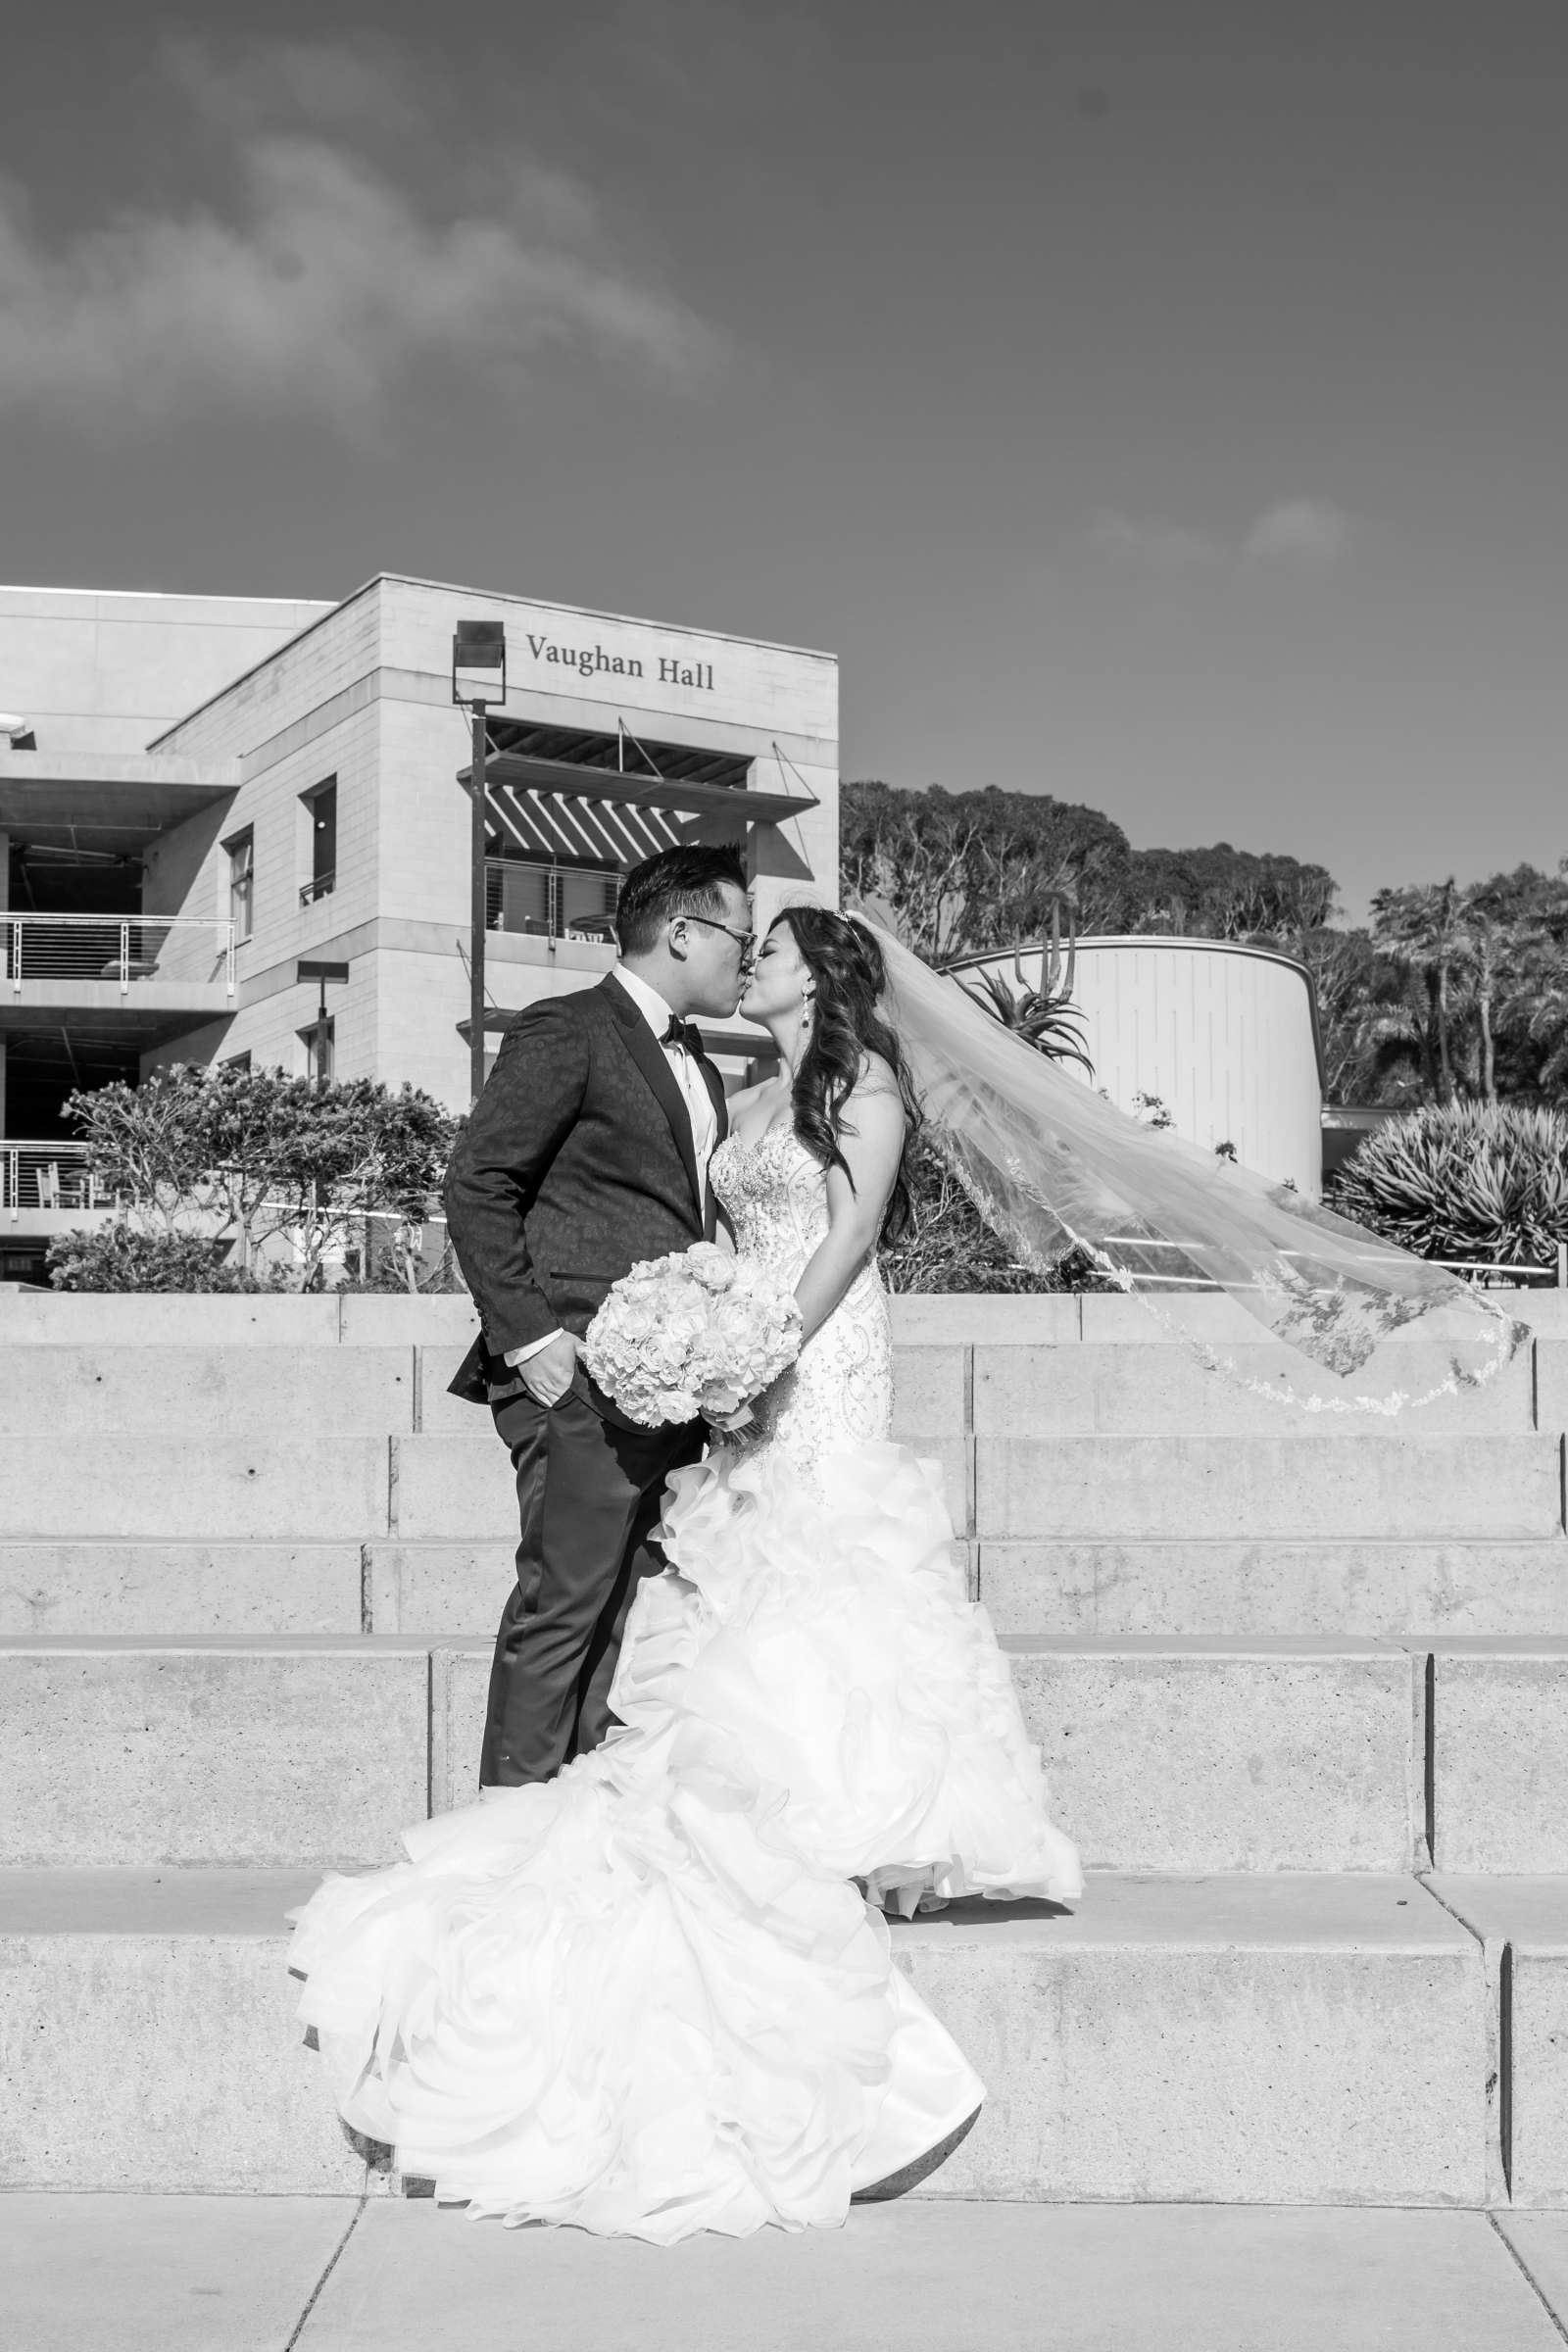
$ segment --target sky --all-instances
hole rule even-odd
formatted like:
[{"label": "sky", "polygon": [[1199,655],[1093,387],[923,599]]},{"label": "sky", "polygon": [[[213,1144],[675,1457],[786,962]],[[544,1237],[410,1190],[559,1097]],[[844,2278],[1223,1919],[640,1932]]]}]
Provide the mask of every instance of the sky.
[{"label": "sky", "polygon": [[340,596],[382,568],[835,651],[841,659],[844,774],[1044,791],[1106,810],[1139,846],[1228,842],[1327,864],[1354,920],[1377,887],[1568,856],[1568,13],[1559,0],[1446,10],[1427,0],[469,0],[444,11],[403,0],[270,0],[266,10],[59,0],[7,11],[6,127],[0,154],[0,580],[264,596]]}]

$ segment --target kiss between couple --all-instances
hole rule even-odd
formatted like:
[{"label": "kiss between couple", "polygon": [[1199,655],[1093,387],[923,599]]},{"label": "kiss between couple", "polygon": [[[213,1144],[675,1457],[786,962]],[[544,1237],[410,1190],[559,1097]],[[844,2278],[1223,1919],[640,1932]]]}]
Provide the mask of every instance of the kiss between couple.
[{"label": "kiss between couple", "polygon": [[[290,1957],[342,2117],[470,2212],[670,2242],[697,2230],[841,2223],[854,2196],[887,2192],[933,2166],[975,2118],[984,2086],[892,1960],[886,1918],[965,1895],[1075,1897],[1083,1885],[1074,1848],[1050,1822],[1043,1775],[987,1617],[967,1597],[937,1468],[890,1442],[893,1350],[875,1248],[906,1213],[906,1159],[919,1119],[899,1038],[881,1010],[887,973],[875,930],[812,906],[789,908],[754,943],[744,871],[733,850],[683,846],[648,859],[625,879],[616,917],[621,960],[599,986],[535,1004],[514,1020],[451,1165],[450,1234],[482,1323],[454,1390],[489,1406],[514,1467],[521,1522],[516,1580],[496,1642],[477,1802],[407,1831],[408,1863],[324,1884],[301,1913]],[[718,1235],[795,1293],[802,1351],[735,1433],[637,1424],[589,1379],[578,1343],[610,1290],[633,1265]],[[689,1016],[731,1017],[737,1006],[773,1036],[780,1074],[728,1100]]]}]

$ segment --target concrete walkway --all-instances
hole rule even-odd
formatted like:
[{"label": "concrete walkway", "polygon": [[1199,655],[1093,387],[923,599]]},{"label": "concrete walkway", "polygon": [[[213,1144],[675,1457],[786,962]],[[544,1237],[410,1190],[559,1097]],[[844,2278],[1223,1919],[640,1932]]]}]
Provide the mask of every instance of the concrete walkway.
[{"label": "concrete walkway", "polygon": [[1568,2215],[1487,2216],[1476,2212],[1162,2206],[1049,2207],[913,2200],[854,2212],[845,2230],[693,2240],[668,2252],[554,2230],[509,2232],[422,2202],[16,2193],[0,2201],[0,2309],[13,2352],[73,2352],[103,2343],[126,2352],[863,2352],[917,2342],[923,2352],[1554,2352],[1568,2340]]}]

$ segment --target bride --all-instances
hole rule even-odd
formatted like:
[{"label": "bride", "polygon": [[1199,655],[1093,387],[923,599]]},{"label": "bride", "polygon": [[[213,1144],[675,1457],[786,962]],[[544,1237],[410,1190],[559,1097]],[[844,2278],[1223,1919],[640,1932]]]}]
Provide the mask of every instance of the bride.
[{"label": "bride", "polygon": [[793,1282],[804,1324],[800,1359],[701,1464],[673,1472],[663,1502],[664,1572],[639,1590],[611,1700],[620,1727],[546,1784],[504,1788],[406,1832],[407,1864],[324,1883],[300,1914],[290,1959],[342,2117],[472,2215],[562,2223],[666,2243],[696,2231],[841,2224],[851,2200],[930,2166],[973,2121],[984,2086],[892,1960],[886,1918],[961,1896],[1075,1898],[1083,1886],[1074,1847],[1051,1823],[1042,1772],[985,1613],[967,1600],[937,1468],[890,1442],[893,1349],[874,1248],[907,1211],[906,1165],[918,1116],[899,1039],[878,1012],[887,974],[873,931],[816,906],[783,912],[765,936],[741,1008],[775,1038],[781,1074],[731,1101],[731,1131],[710,1164],[736,1248]]}]

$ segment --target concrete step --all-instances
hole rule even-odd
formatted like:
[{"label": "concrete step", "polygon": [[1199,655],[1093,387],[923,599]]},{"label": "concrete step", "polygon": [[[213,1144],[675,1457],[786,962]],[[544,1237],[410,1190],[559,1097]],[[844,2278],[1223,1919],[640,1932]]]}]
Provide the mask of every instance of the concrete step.
[{"label": "concrete step", "polygon": [[211,1294],[74,1294],[23,1291],[0,1295],[0,1348],[36,1345],[234,1347],[266,1346],[427,1345],[465,1350],[478,1327],[474,1308],[466,1294],[413,1298],[395,1295],[231,1296]]},{"label": "concrete step", "polygon": [[[986,1439],[916,1443],[943,1464],[956,1530],[985,1540],[1397,1539],[1540,1541],[1562,1532],[1562,1439],[1541,1434],[1469,1438],[1396,1436],[1268,1438],[1078,1436],[1053,1440]],[[397,1441],[393,1533],[405,1542],[502,1540],[511,1529],[511,1484],[491,1432],[421,1434]]]},{"label": "concrete step", "polygon": [[1427,1659],[1431,1796],[1435,1867],[1449,1873],[1568,1874],[1568,1640],[1534,1638],[1508,1642],[1446,1639]]},{"label": "concrete step", "polygon": [[[1568,1542],[1559,1534],[1533,1542],[1329,1541],[989,1541],[967,1544],[972,1584],[1000,1633],[1056,1638],[1133,1635],[1504,1637],[1568,1633]],[[42,1539],[0,1544],[0,1634],[279,1635],[372,1632],[434,1642],[492,1634],[514,1578],[514,1533],[486,1541],[336,1541]]]},{"label": "concrete step", "polygon": [[[1044,1749],[1055,1815],[1093,1867],[1161,1873],[1403,1870],[1432,1850],[1440,1867],[1474,1872],[1568,1872],[1568,1642],[1472,1643],[1427,1650],[1394,1641],[1125,1638],[1007,1641],[1010,1666],[1028,1726]],[[0,1863],[95,1866],[338,1863],[391,1859],[405,1824],[467,1799],[475,1785],[492,1643],[320,1636],[278,1640],[13,1639],[0,1646]]]},{"label": "concrete step", "polygon": [[891,2314],[917,2313],[921,2352],[1561,2352],[1568,2326],[1568,2220],[1561,2216],[1332,2207],[1028,2204],[912,2197],[855,2208],[843,2230],[762,2230],[740,2241],[706,2232],[673,2258],[573,2230],[474,2230],[430,2199],[13,2192],[0,2281],[14,2340],[27,2352],[76,2352],[108,2340],[130,2352],[424,2352],[452,2341],[458,2312],[464,2352],[515,2352],[520,2265],[525,2265],[528,2352],[732,2352],[742,2312],[747,2352],[887,2352]]},{"label": "concrete step", "polygon": [[[357,1542],[273,1544],[258,1541],[160,1541],[44,1539],[0,1544],[0,1636],[274,1637],[399,1630],[395,1611],[379,1627],[369,1622],[365,1588],[367,1547]],[[500,1600],[486,1616],[499,1620]]]},{"label": "concrete step", "polygon": [[1562,1439],[1538,1436],[1365,1436],[1351,1442],[1318,1434],[1293,1438],[1084,1436],[1046,1440],[980,1438],[975,1441],[973,1533],[991,1539],[1427,1539],[1544,1540],[1563,1527]]},{"label": "concrete step", "polygon": [[[1511,1434],[1568,1428],[1568,1343],[1542,1340],[1482,1390],[1440,1398],[1396,1427],[1372,1414],[1319,1419],[1284,1410],[1267,1396],[1202,1372],[1183,1346],[1117,1342],[956,1345],[903,1343],[896,1349],[895,1434],[911,1437],[1061,1438],[1078,1435],[1255,1435],[1281,1439]],[[0,1396],[0,1436],[46,1434],[74,1424],[95,1431],[180,1429],[237,1434],[323,1425],[370,1432],[469,1432],[487,1421],[482,1409],[447,1392],[464,1350],[462,1346],[346,1338],[333,1347],[262,1335],[244,1346],[225,1338],[202,1343],[141,1332],[135,1341],[39,1343],[28,1348]],[[1445,1361],[1437,1351],[1411,1344],[1412,1386],[1441,1379]]]},{"label": "concrete step", "polygon": [[[204,1435],[194,1443],[173,1431],[94,1433],[84,1428],[0,1440],[0,1524],[9,1539],[161,1541],[359,1542],[387,1533],[393,1451],[397,1444],[454,1444],[341,1432],[328,1428],[232,1437]],[[488,1448],[489,1472],[504,1499],[511,1487],[506,1458],[492,1436]]]},{"label": "concrete step", "polygon": [[[394,1442],[391,1534],[403,1543],[516,1542],[516,1497],[509,1461],[491,1426],[471,1427],[446,1433],[423,1433]],[[962,1537],[970,1521],[972,1446],[960,1436],[920,1442],[918,1450],[941,1464],[956,1531]]]},{"label": "concrete step", "polygon": [[[975,1589],[1000,1632],[1052,1635],[1175,1634],[1520,1635],[1568,1631],[1568,1542],[1555,1530],[1538,1540],[1386,1540],[1376,1536],[1336,1539],[989,1539],[975,1546]],[[396,1589],[414,1610],[438,1580],[412,1558],[400,1571]]]},{"label": "concrete step", "polygon": [[[68,1294],[25,1291],[0,1294],[0,1347],[41,1344],[137,1344],[155,1340],[196,1345],[305,1344],[408,1344],[466,1348],[478,1324],[467,1296],[271,1296]],[[1030,1345],[1053,1341],[1160,1346],[1171,1343],[1171,1326],[1135,1298],[1112,1295],[994,1296],[981,1294],[899,1295],[889,1300],[896,1340],[913,1345]],[[1180,1301],[1181,1327],[1210,1340],[1256,1345],[1260,1327],[1235,1301],[1220,1296],[1190,1295]],[[1508,1313],[1544,1337],[1568,1340],[1568,1292],[1539,1289],[1498,1295]],[[1422,1345],[1395,1335],[1392,1345]]]},{"label": "concrete step", "polygon": [[[1568,1631],[1568,1542],[1559,1534],[1531,1543],[1228,1542],[969,1542],[970,1593],[983,1599],[998,1633],[1050,1637],[1142,1635],[1355,1636],[1529,1635]],[[514,1549],[510,1540],[370,1544],[365,1550],[366,1630],[439,1640],[491,1633],[514,1579]],[[225,1629],[165,1615],[148,1626],[192,1623],[196,1631]]]},{"label": "concrete step", "polygon": [[[448,1393],[462,1353],[454,1348],[349,1342],[334,1347],[275,1344],[269,1339],[241,1347],[230,1344],[40,1345],[30,1347],[0,1393],[0,1439],[47,1437],[76,1427],[85,1444],[106,1433],[169,1433],[235,1438],[324,1430],[387,1436],[423,1431],[495,1436],[487,1409]],[[916,1347],[897,1350],[895,1418],[898,1433],[958,1437],[966,1426],[970,1366],[964,1348]]]},{"label": "concrete step", "polygon": [[[1181,1344],[1085,1341],[1078,1344],[976,1345],[972,1351],[973,1428],[980,1438],[1058,1438],[1080,1434],[1262,1436],[1282,1440],[1381,1437],[1528,1433],[1536,1427],[1536,1358],[1545,1357],[1544,1428],[1568,1427],[1568,1342],[1522,1347],[1502,1372],[1480,1388],[1437,1396],[1396,1423],[1371,1411],[1313,1416],[1284,1404],[1275,1397],[1206,1371]],[[1449,1357],[1443,1348],[1412,1342],[1400,1349],[1400,1373],[1414,1396],[1440,1388],[1449,1371]],[[1345,1383],[1346,1397],[1370,1393],[1365,1378]],[[1235,1356],[1245,1367],[1248,1350],[1239,1345]]]},{"label": "concrete step", "polygon": [[431,1657],[422,1645],[328,1639],[150,1645],[143,1640],[11,1643],[0,1652],[0,1862],[31,1864],[338,1864],[395,1859],[398,1829],[429,1812]]},{"label": "concrete step", "polygon": [[[1075,1838],[1090,1868],[1159,1872],[1407,1871],[1425,1856],[1421,1660],[1396,1645],[1369,1642],[1308,1644],[1175,1643],[1154,1642],[1100,1644],[1007,1643],[1013,1679],[1031,1735],[1042,1743],[1055,1819]],[[464,1802],[471,1791],[484,1716],[491,1649],[488,1642],[437,1650],[433,1666],[432,1804],[437,1811]]]},{"label": "concrete step", "polygon": [[[1482,2205],[1494,2185],[1488,2158],[1496,2136],[1487,2079],[1495,2062],[1496,2021],[1480,1940],[1413,1878],[1366,1876],[1182,1881],[1095,1878],[1078,1908],[972,1906],[895,1930],[895,1954],[975,2060],[990,2094],[980,2126],[930,2186],[943,2197],[1042,2201],[1214,2200],[1268,2204]],[[283,1914],[311,1890],[308,1873],[0,1872],[0,2026],[17,2120],[0,2150],[5,2187],[352,2193],[365,2183],[363,2157],[340,2133],[292,2019],[296,1993],[285,1974]]]},{"label": "concrete step", "polygon": [[0,1439],[42,1439],[75,1427],[89,1446],[108,1433],[178,1434],[187,1439],[318,1431],[384,1437],[416,1429],[417,1350],[407,1347],[357,1346],[351,1348],[261,1344],[244,1348],[40,1346],[29,1349],[16,1376],[0,1390]]},{"label": "concrete step", "polygon": [[1495,2162],[1501,2189],[1515,2207],[1568,2209],[1568,1877],[1532,1875],[1488,1877],[1442,1873],[1427,1880],[1433,1894],[1483,1941],[1504,2095],[1499,2107],[1499,2134]]}]

